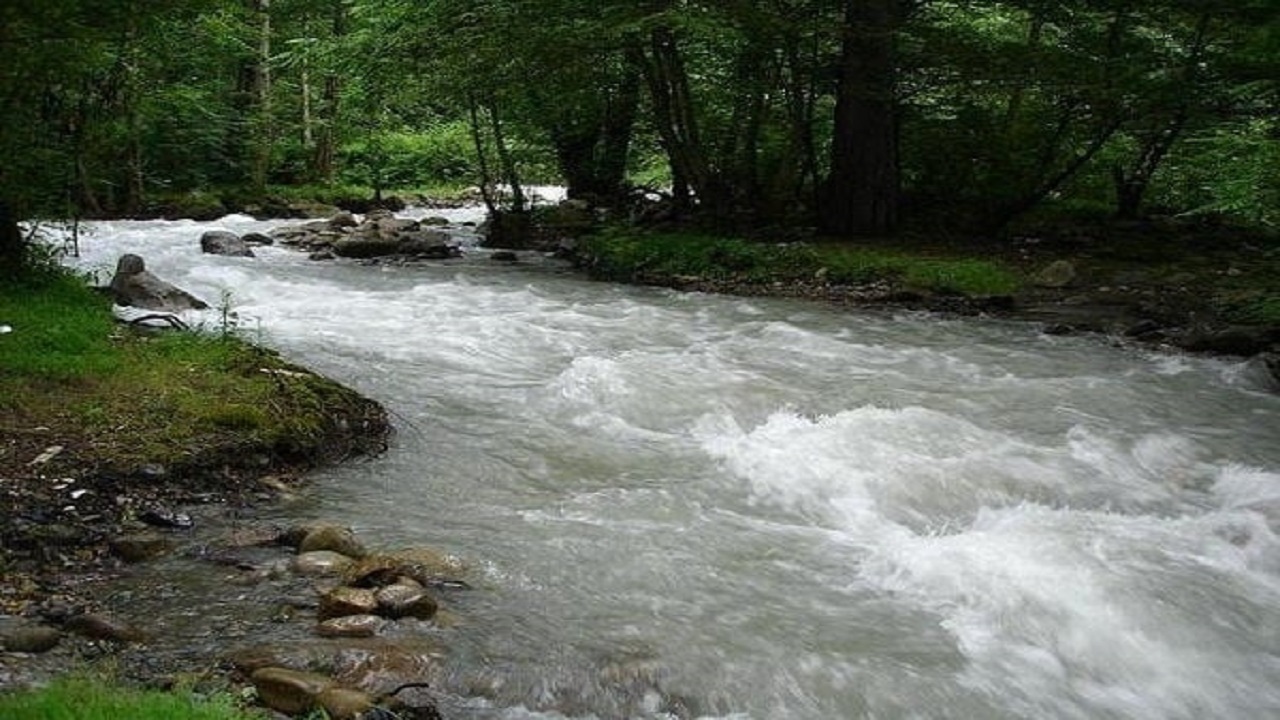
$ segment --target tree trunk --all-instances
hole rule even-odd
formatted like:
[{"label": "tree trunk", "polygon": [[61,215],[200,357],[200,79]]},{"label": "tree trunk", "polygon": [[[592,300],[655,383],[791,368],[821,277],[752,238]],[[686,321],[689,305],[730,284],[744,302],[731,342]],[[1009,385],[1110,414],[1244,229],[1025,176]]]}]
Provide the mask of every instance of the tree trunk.
[{"label": "tree trunk", "polygon": [[637,70],[627,66],[615,89],[599,91],[602,96],[593,108],[568,119],[550,130],[550,134],[560,170],[566,181],[568,198],[586,198],[594,203],[613,204],[625,194],[626,170],[639,102],[639,80]]},{"label": "tree trunk", "polygon": [[526,199],[520,181],[517,166],[507,144],[496,101],[490,101],[487,108],[491,123],[491,127],[496,152],[504,179],[511,190],[512,197],[511,208],[512,212],[521,213],[526,210]]},{"label": "tree trunk", "polygon": [[0,278],[16,278],[20,276],[25,266],[25,255],[26,245],[21,230],[18,225],[18,219],[11,206],[5,199],[0,198]]},{"label": "tree trunk", "polygon": [[[337,152],[341,83],[340,77],[335,73],[329,72],[324,77],[320,101],[317,112],[314,149],[311,160],[310,175],[319,182],[329,184],[333,181],[335,160]],[[342,1],[335,1],[332,6],[332,33],[334,38],[341,38],[347,34],[346,6]]]},{"label": "tree trunk", "polygon": [[841,236],[883,236],[892,234],[898,227],[900,192],[896,87],[895,38],[902,14],[899,0],[846,0],[844,33],[833,131],[830,170],[820,194],[818,211],[820,227],[826,233]]}]

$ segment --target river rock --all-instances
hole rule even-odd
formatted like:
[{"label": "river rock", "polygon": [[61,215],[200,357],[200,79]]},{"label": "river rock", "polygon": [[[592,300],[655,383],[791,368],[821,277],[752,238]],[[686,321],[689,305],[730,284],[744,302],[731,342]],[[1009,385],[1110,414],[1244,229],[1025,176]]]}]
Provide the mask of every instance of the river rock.
[{"label": "river rock", "polygon": [[0,647],[9,652],[15,652],[37,654],[49,651],[59,644],[62,634],[58,629],[52,627],[40,625],[18,627],[4,633],[0,638]]},{"label": "river rock", "polygon": [[428,621],[435,615],[438,608],[436,601],[420,586],[412,586],[400,583],[396,583],[378,589],[375,594],[379,614],[394,619],[409,617]]},{"label": "river rock", "polygon": [[341,586],[332,589],[321,596],[318,611],[318,618],[322,621],[334,618],[356,615],[371,615],[376,614],[378,603],[375,593],[369,589]]},{"label": "river rock", "polygon": [[336,256],[348,258],[365,259],[398,254],[400,249],[400,243],[398,239],[392,238],[368,237],[352,237],[339,240],[333,244],[332,251]]},{"label": "river rock", "polygon": [[339,687],[329,687],[319,693],[316,697],[316,702],[330,720],[357,720],[374,707],[374,699],[367,693],[357,690]]},{"label": "river rock", "polygon": [[133,643],[145,641],[146,637],[143,632],[127,622],[101,614],[83,614],[73,616],[67,619],[64,624],[65,630],[90,639]]},{"label": "river rock", "polygon": [[1264,326],[1235,326],[1219,329],[1199,329],[1193,330],[1179,340],[1179,345],[1188,351],[1241,356],[1249,356],[1266,351],[1275,339],[1276,332]]},{"label": "river rock", "polygon": [[423,548],[414,548],[373,555],[362,559],[350,567],[344,575],[344,583],[359,587],[380,587],[398,582],[401,577],[408,577],[427,587],[464,575],[466,568],[461,561],[434,550]]},{"label": "river rock", "polygon": [[518,257],[516,252],[509,250],[496,250],[490,254],[490,261],[499,262],[513,263],[518,261]]},{"label": "river rock", "polygon": [[294,557],[291,562],[291,568],[297,575],[320,577],[328,577],[339,576],[354,562],[353,558],[328,550],[321,550],[317,551],[305,552]]},{"label": "river rock", "polygon": [[243,239],[234,233],[227,231],[216,230],[205,232],[200,239],[200,245],[203,253],[227,256],[254,257],[254,254]]},{"label": "river rock", "polygon": [[322,637],[337,638],[366,638],[376,636],[386,624],[386,620],[376,615],[362,614],[331,618],[318,623],[315,630],[316,634]]},{"label": "river rock", "polygon": [[275,241],[272,237],[266,234],[257,232],[250,232],[240,237],[247,246],[269,246],[274,245]]},{"label": "river rock", "polygon": [[299,553],[325,550],[335,552],[351,558],[362,558],[368,554],[363,545],[350,529],[334,525],[325,525],[314,528],[304,536],[297,546]]},{"label": "river rock", "polygon": [[443,654],[438,646],[426,640],[399,640],[371,639],[346,641],[331,657],[332,666],[325,668],[341,685],[359,688],[376,696],[384,696],[409,683],[435,683],[439,678]]},{"label": "river rock", "polygon": [[112,552],[127,563],[136,563],[148,561],[165,555],[173,548],[170,539],[156,533],[138,533],[118,537],[110,541],[109,546]]},{"label": "river rock", "polygon": [[333,680],[317,673],[305,672],[279,667],[266,667],[254,671],[250,677],[263,704],[272,709],[286,714],[297,715],[309,712],[319,706],[317,698],[321,693],[335,684]]},{"label": "river rock", "polygon": [[335,215],[328,220],[328,225],[331,229],[339,231],[348,228],[354,228],[358,226],[359,222],[351,212],[343,212]]},{"label": "river rock", "polygon": [[175,313],[193,309],[206,309],[210,306],[203,301],[155,276],[146,270],[145,261],[139,255],[125,254],[119,259],[116,272],[111,281],[109,286],[115,302],[120,305],[143,308]]},{"label": "river rock", "polygon": [[1077,278],[1077,271],[1074,264],[1066,260],[1057,260],[1042,269],[1034,278],[1034,283],[1040,287],[1052,289],[1059,289],[1071,286]]}]

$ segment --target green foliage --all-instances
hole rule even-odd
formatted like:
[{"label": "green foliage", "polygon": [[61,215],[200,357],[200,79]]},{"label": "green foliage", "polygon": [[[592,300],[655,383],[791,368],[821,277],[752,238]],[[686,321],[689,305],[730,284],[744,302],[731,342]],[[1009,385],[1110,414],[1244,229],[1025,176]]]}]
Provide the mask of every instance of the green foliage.
[{"label": "green foliage", "polygon": [[117,720],[124,717],[133,720],[251,720],[265,717],[261,713],[240,708],[231,696],[221,693],[207,698],[188,692],[167,693],[137,690],[106,684],[98,678],[67,678],[43,688],[0,695],[0,715],[8,720]]},{"label": "green foliage", "polygon": [[943,257],[882,248],[858,247],[845,244],[770,243],[701,235],[677,234],[644,234],[615,230],[586,238],[582,251],[595,275],[610,279],[657,281],[688,276],[750,284],[823,282],[838,285],[862,285],[885,281],[896,287],[932,292],[983,295],[1011,294],[1020,283],[1015,273],[992,261],[966,257]]}]

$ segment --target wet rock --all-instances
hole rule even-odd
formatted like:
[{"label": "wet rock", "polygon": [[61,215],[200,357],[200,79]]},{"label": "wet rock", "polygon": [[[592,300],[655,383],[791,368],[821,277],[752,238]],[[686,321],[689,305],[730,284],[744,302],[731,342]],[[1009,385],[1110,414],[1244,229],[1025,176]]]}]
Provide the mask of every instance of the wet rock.
[{"label": "wet rock", "polygon": [[393,619],[406,617],[424,620],[431,619],[436,613],[439,604],[422,588],[399,583],[379,588],[375,594],[379,614]]},{"label": "wet rock", "polygon": [[1228,355],[1249,356],[1266,351],[1274,340],[1275,332],[1270,328],[1259,326],[1235,326],[1221,329],[1202,329],[1194,330],[1179,340],[1179,345],[1189,351]]},{"label": "wet rock", "polygon": [[354,228],[358,226],[359,222],[356,218],[353,213],[344,211],[335,215],[328,220],[328,225],[331,229],[340,231],[347,228]]},{"label": "wet rock", "polygon": [[0,647],[9,652],[15,652],[37,654],[46,652],[57,646],[61,640],[62,634],[58,629],[52,627],[39,625],[41,626],[23,626],[15,628],[0,635]]},{"label": "wet rock", "polygon": [[506,262],[510,263],[519,261],[516,252],[508,250],[496,250],[490,256],[490,260],[496,262]]},{"label": "wet rock", "polygon": [[324,261],[336,259],[336,255],[331,251],[325,250],[312,253],[308,256],[308,260],[317,261]]},{"label": "wet rock", "polygon": [[435,586],[465,574],[465,565],[457,559],[428,548],[414,548],[373,555],[362,559],[349,568],[343,577],[346,584],[359,587],[380,587],[398,582],[401,577],[408,577],[425,586]]},{"label": "wet rock", "polygon": [[318,695],[335,684],[332,679],[317,673],[304,672],[280,667],[266,667],[254,671],[250,678],[263,704],[274,710],[293,715],[306,713],[318,707]]},{"label": "wet rock", "polygon": [[302,553],[294,557],[291,562],[291,569],[297,574],[306,576],[325,577],[339,576],[354,562],[353,558],[328,550],[320,550]]},{"label": "wet rock", "polygon": [[1261,360],[1275,383],[1280,384],[1280,352],[1269,352],[1261,355]]},{"label": "wet rock", "polygon": [[241,236],[241,240],[247,245],[252,246],[269,246],[274,245],[275,241],[270,235],[257,232],[251,232]]},{"label": "wet rock", "polygon": [[139,513],[138,518],[141,522],[157,527],[165,528],[186,529],[193,527],[193,521],[190,515],[161,507],[151,507]]},{"label": "wet rock", "polygon": [[340,240],[334,243],[332,250],[336,256],[348,258],[365,259],[398,254],[400,250],[400,243],[398,239],[392,238],[368,237],[354,237]]},{"label": "wet rock", "polygon": [[142,631],[127,622],[101,614],[82,614],[67,618],[64,624],[64,630],[93,640],[106,640],[129,643],[145,641],[146,637]]},{"label": "wet rock", "polygon": [[420,223],[422,226],[435,227],[446,226],[450,224],[450,221],[446,218],[438,216],[433,216],[423,219]]},{"label": "wet rock", "polygon": [[140,563],[160,557],[168,553],[172,548],[172,543],[168,538],[154,533],[142,533],[120,536],[110,541],[109,546],[113,554],[128,563]]},{"label": "wet rock", "polygon": [[1041,331],[1043,334],[1053,336],[1066,336],[1075,333],[1075,328],[1069,324],[1063,323],[1051,323],[1044,326]]},{"label": "wet rock", "polygon": [[351,558],[362,558],[368,554],[363,545],[350,529],[334,525],[322,525],[314,528],[304,536],[297,546],[299,553],[327,550],[341,554]]},{"label": "wet rock", "polygon": [[331,638],[366,638],[376,636],[385,627],[386,622],[383,618],[376,615],[348,615],[348,616],[332,618],[321,622],[317,625],[315,631],[318,636]]},{"label": "wet rock", "polygon": [[1144,338],[1163,331],[1160,323],[1150,319],[1144,319],[1132,324],[1125,329],[1123,334],[1127,337],[1138,338]]},{"label": "wet rock", "polygon": [[241,237],[232,232],[217,230],[205,232],[200,239],[200,245],[203,253],[216,255],[246,257],[254,257],[254,254]]},{"label": "wet rock", "polygon": [[116,272],[110,283],[110,289],[115,302],[120,305],[143,308],[174,313],[194,309],[207,309],[209,305],[196,297],[160,279],[146,270],[145,261],[138,255],[126,254],[119,259]]},{"label": "wet rock", "polygon": [[376,614],[378,604],[375,593],[368,589],[340,586],[329,591],[320,597],[318,617],[321,621],[341,617],[356,615],[369,615]]},{"label": "wet rock", "polygon": [[357,720],[374,707],[374,699],[368,694],[359,690],[337,687],[331,687],[320,692],[316,699],[318,705],[331,720]]},{"label": "wet rock", "polygon": [[1059,289],[1071,286],[1077,278],[1077,271],[1074,264],[1066,260],[1058,260],[1043,268],[1034,278],[1034,283],[1040,287],[1052,289]]},{"label": "wet rock", "polygon": [[343,685],[359,688],[376,696],[384,696],[408,684],[415,683],[435,684],[440,674],[442,654],[438,646],[426,641],[405,642],[375,639],[371,640],[353,640],[333,654],[328,672]]}]

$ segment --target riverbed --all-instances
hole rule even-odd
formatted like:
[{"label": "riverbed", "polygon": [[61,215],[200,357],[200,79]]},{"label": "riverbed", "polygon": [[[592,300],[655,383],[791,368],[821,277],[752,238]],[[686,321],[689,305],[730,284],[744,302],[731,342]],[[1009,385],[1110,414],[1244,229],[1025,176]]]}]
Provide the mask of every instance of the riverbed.
[{"label": "riverbed", "polygon": [[[280,224],[235,215],[213,223],[112,221],[89,224],[75,266],[107,277],[120,253],[139,253],[153,272],[214,304],[209,326],[234,329],[385,404],[400,432],[385,456],[315,473],[305,494],[270,511],[279,523],[330,517],[351,524],[372,544],[436,546],[471,563],[473,589],[458,603],[464,626],[449,634],[451,718],[705,717],[766,720],[848,718],[1252,718],[1280,716],[1280,403],[1257,365],[1118,346],[1101,336],[1050,337],[1035,324],[879,310],[847,311],[804,302],[705,295],[595,283],[537,254],[510,265],[492,262],[466,226],[476,210],[442,210],[465,249],[460,259],[400,266],[314,261],[287,247],[260,248],[255,259],[201,255],[198,240],[203,230],[262,231]],[[194,581],[146,608],[154,627],[192,634],[202,614],[237,612]],[[168,565],[167,578],[202,570]]]}]

